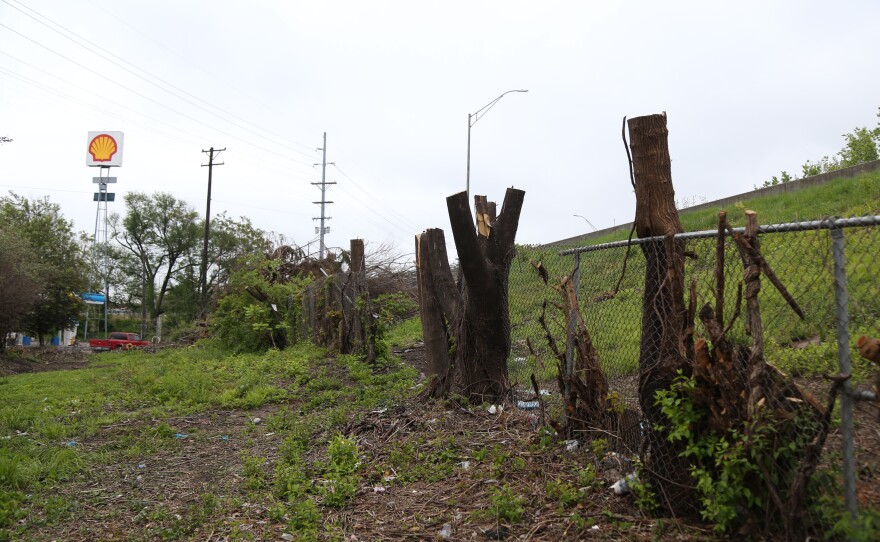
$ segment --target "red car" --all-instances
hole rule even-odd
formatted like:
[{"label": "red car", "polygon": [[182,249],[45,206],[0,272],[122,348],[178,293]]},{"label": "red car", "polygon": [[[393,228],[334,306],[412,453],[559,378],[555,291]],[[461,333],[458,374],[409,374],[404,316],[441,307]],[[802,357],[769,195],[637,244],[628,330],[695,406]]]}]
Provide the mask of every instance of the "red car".
[{"label": "red car", "polygon": [[150,345],[150,341],[141,340],[140,336],[134,333],[118,332],[112,332],[108,339],[91,339],[88,344],[94,351],[121,350],[129,350],[134,348],[143,347]]}]

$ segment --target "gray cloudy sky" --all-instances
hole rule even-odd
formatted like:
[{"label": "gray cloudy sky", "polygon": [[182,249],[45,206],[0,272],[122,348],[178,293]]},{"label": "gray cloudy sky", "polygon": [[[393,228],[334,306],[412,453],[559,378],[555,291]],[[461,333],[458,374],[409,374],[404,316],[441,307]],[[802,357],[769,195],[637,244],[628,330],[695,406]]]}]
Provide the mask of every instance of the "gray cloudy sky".
[{"label": "gray cloudy sky", "polygon": [[880,93],[876,32],[880,22],[880,3],[873,1],[602,2],[448,1],[402,1],[0,0],[0,133],[15,140],[0,147],[0,188],[31,197],[50,196],[79,229],[93,232],[92,177],[97,171],[85,166],[88,130],[125,131],[124,165],[114,171],[118,201],[110,208],[122,211],[121,194],[130,191],[169,191],[204,213],[207,170],[202,149],[227,147],[214,177],[212,212],[249,216],[258,227],[282,233],[303,245],[314,237],[319,182],[321,135],[328,132],[328,179],[338,183],[329,190],[330,246],[346,246],[349,238],[396,242],[408,252],[414,234],[428,227],[448,228],[445,197],[465,187],[467,116],[509,89],[529,89],[528,94],[508,94],[472,129],[472,192],[501,202],[507,185],[527,191],[517,240],[524,243],[546,242],[583,233],[588,229],[578,213],[600,228],[632,220],[634,201],[620,135],[621,118],[667,111],[675,189],[680,199],[715,198],[746,191],[783,169],[796,173],[804,161],[836,152],[854,126],[875,126]]}]

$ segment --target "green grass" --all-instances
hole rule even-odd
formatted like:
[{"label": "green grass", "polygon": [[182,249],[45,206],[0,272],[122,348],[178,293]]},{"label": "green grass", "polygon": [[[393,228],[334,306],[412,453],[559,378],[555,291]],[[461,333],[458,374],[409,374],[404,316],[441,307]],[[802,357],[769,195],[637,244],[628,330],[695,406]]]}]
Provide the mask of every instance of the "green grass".
[{"label": "green grass", "polygon": [[[266,458],[246,452],[239,457],[244,489],[270,499],[307,497],[305,501],[281,505],[294,528],[298,523],[316,528],[314,503],[341,507],[353,493],[357,479],[356,454],[348,441],[330,438],[336,429],[346,424],[352,412],[390,405],[412,393],[415,371],[395,360],[383,360],[372,366],[353,356],[331,357],[325,350],[303,343],[285,350],[233,356],[208,341],[194,347],[151,354],[140,352],[102,354],[89,366],[79,370],[24,374],[0,378],[0,541],[27,538],[28,529],[64,520],[82,503],[59,500],[53,488],[78,479],[87,479],[92,468],[183,449],[175,419],[215,410],[249,410],[276,404],[280,407],[266,419],[266,428],[283,436],[280,459],[274,466]],[[210,497],[184,514],[175,515],[160,506],[141,507],[137,511],[145,538],[174,539],[191,535],[217,505]],[[312,451],[328,450],[325,464],[308,465],[304,457]],[[100,428],[120,423],[121,428],[109,433]],[[310,480],[324,477],[329,483],[318,487]],[[191,428],[189,439],[207,438]],[[100,433],[99,445],[85,446]]]}]

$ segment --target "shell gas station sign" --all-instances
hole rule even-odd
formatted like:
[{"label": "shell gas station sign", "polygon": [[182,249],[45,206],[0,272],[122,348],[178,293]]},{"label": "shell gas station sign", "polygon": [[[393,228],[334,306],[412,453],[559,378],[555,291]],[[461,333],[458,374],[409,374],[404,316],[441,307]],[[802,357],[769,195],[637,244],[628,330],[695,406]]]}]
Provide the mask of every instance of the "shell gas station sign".
[{"label": "shell gas station sign", "polygon": [[86,165],[93,167],[118,167],[122,165],[123,147],[123,132],[119,131],[90,131],[88,134],[87,156]]}]

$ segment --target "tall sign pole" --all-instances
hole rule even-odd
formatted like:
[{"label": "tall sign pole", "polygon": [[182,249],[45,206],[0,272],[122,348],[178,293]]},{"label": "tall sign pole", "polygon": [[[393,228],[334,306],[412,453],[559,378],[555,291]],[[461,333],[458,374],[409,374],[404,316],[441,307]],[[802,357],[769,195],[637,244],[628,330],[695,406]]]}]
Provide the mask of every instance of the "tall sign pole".
[{"label": "tall sign pole", "polygon": [[103,273],[104,299],[104,321],[105,337],[108,333],[109,273],[108,227],[108,209],[107,204],[115,200],[115,193],[108,193],[107,184],[116,183],[117,178],[110,176],[111,167],[120,167],[122,163],[124,134],[120,131],[88,132],[88,140],[86,165],[90,167],[99,167],[99,177],[93,177],[93,183],[99,184],[99,191],[94,194],[94,199],[97,203],[97,207],[94,238],[93,243],[95,262],[99,264]]},{"label": "tall sign pole", "polygon": [[202,298],[205,303],[207,302],[207,270],[208,248],[210,228],[210,212],[212,181],[212,171],[214,166],[224,165],[224,163],[214,163],[215,156],[227,149],[214,149],[212,146],[208,151],[204,150],[201,152],[209,154],[209,164],[202,164],[202,167],[209,167],[208,182],[204,238],[201,267],[200,280],[200,293]]},{"label": "tall sign pole", "polygon": [[[312,203],[320,205],[320,217],[313,218],[313,220],[319,220],[319,231],[320,235],[319,248],[319,259],[323,259],[325,254],[325,240],[324,242],[325,233],[329,233],[329,227],[325,227],[325,221],[329,221],[332,217],[326,216],[325,211],[326,205],[334,203],[333,201],[326,201],[326,195],[327,185],[332,185],[337,183],[326,181],[326,167],[328,163],[326,160],[326,141],[327,135],[324,131],[323,138],[323,147],[317,150],[323,151],[322,163],[313,165],[322,165],[322,179],[320,183],[310,183],[313,185],[320,186],[321,192],[321,201]],[[332,161],[329,165],[335,165]]]}]

